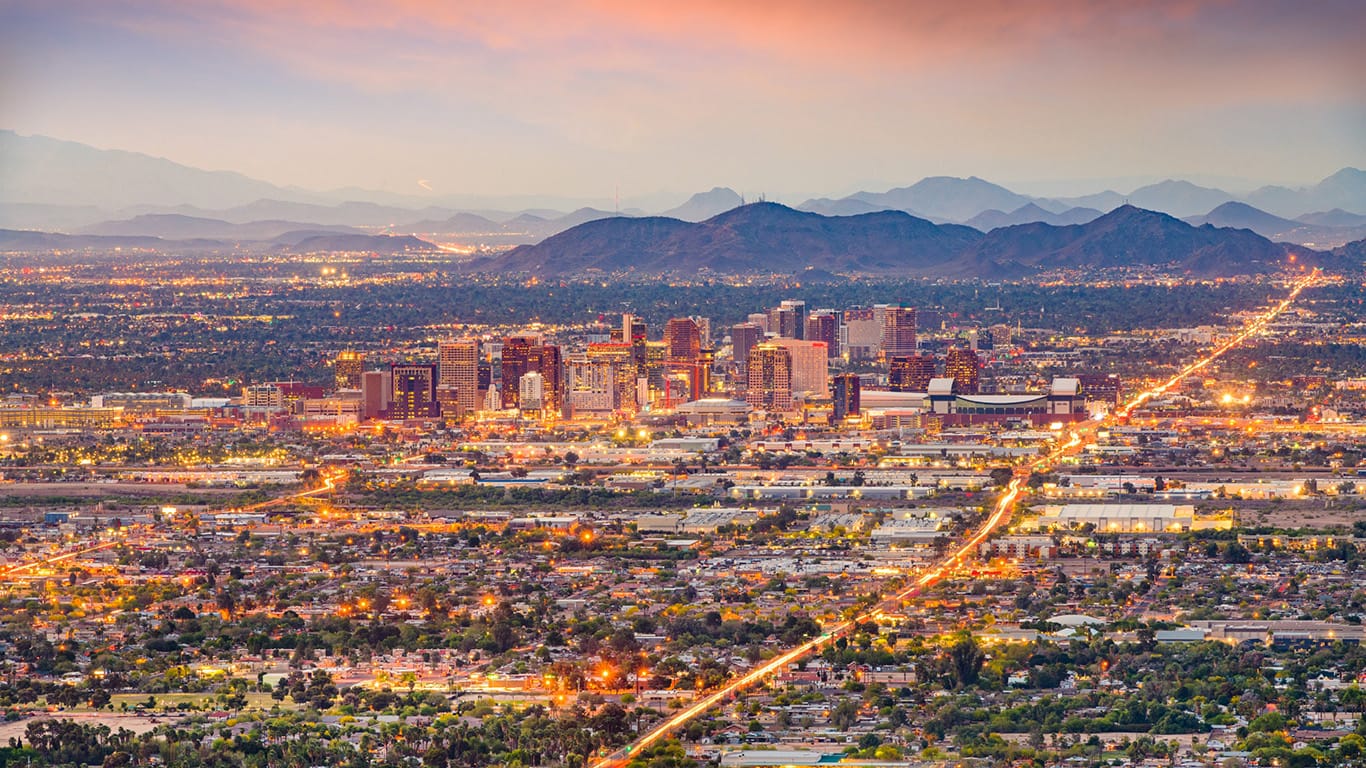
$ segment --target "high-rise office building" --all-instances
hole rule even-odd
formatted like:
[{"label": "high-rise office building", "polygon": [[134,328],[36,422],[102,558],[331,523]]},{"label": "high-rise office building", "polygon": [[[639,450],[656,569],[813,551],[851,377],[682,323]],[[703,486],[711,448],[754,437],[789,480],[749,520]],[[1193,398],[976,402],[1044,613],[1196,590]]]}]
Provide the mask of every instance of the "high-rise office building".
[{"label": "high-rise office building", "polygon": [[979,385],[981,362],[977,354],[970,349],[952,348],[947,351],[944,376],[954,379],[953,389],[956,394],[977,394],[979,390]]},{"label": "high-rise office building", "polygon": [[544,377],[537,371],[532,370],[523,375],[519,381],[519,408],[523,413],[540,415],[546,407],[546,390]]},{"label": "high-rise office building", "polygon": [[443,410],[443,414],[450,418],[461,418],[475,413],[479,403],[479,345],[477,340],[446,340],[438,343],[438,389],[453,391],[455,396],[448,401],[454,401],[456,411]]},{"label": "high-rise office building", "polygon": [[833,396],[833,416],[836,421],[842,421],[850,417],[858,417],[861,412],[861,378],[855,373],[845,373],[834,377]]},{"label": "high-rise office building", "polygon": [[839,357],[839,316],[834,310],[818,310],[810,314],[806,322],[805,339],[809,341],[821,341],[827,345],[827,352],[830,357]]},{"label": "high-rise office building", "polygon": [[888,306],[883,311],[882,355],[886,359],[916,354],[916,309],[912,307],[896,306]]},{"label": "high-rise office building", "polygon": [[589,415],[605,415],[620,409],[622,396],[634,397],[634,375],[629,380],[630,386],[623,387],[618,372],[619,366],[626,364],[600,358],[596,359],[586,354],[571,357],[566,361],[564,385],[564,412],[577,419]]},{"label": "high-rise office building", "polygon": [[789,352],[791,364],[791,388],[793,393],[813,397],[827,397],[829,393],[829,384],[828,375],[829,357],[825,342],[779,338],[770,342],[786,348]]},{"label": "high-rise office building", "polygon": [[843,331],[842,348],[848,355],[851,360],[871,360],[877,357],[881,348],[883,333],[882,320],[876,307],[853,307],[843,311]]},{"label": "high-rise office building", "polygon": [[782,338],[799,339],[804,339],[807,311],[805,302],[798,300],[783,300],[780,305],[769,313],[768,329]]},{"label": "high-rise office building", "polygon": [[381,418],[388,411],[392,396],[392,379],[389,371],[377,370],[364,372],[361,377],[362,407],[362,418],[367,420]]},{"label": "high-rise office building", "polygon": [[670,363],[695,363],[700,355],[701,345],[701,332],[696,322],[690,318],[673,318],[667,321],[664,331],[664,342],[667,347],[667,358]]},{"label": "high-rise office building", "polygon": [[737,369],[742,372],[747,368],[750,351],[764,339],[764,332],[761,326],[752,322],[745,322],[733,326],[730,333],[732,345],[733,359],[737,365]]},{"label": "high-rise office building", "polygon": [[668,362],[668,348],[664,341],[643,341],[635,344],[632,352],[638,356],[643,353],[643,363],[640,369],[640,377],[645,379],[648,387],[649,399],[650,403],[658,403],[663,400],[667,392]]},{"label": "high-rise office building", "polygon": [[559,413],[562,409],[563,397],[563,367],[560,347],[555,345],[543,345],[532,349],[528,364],[528,372],[536,372],[541,376],[543,393],[540,409],[543,412]]},{"label": "high-rise office building", "polygon": [[689,317],[698,327],[700,339],[700,346],[704,348],[713,346],[711,334],[711,321],[709,317],[694,315]]},{"label": "high-rise office building", "polygon": [[636,341],[644,341],[647,337],[647,326],[643,319],[634,315],[626,312],[622,317],[621,339],[621,343],[632,343]]},{"label": "high-rise office building", "polygon": [[634,358],[633,344],[614,343],[612,344],[589,344],[586,356],[589,361],[610,364],[614,385],[614,408],[630,412],[638,410],[637,385],[640,372]]},{"label": "high-rise office building", "polygon": [[438,385],[436,389],[436,399],[438,407],[438,411],[447,422],[453,422],[460,421],[467,412],[461,406],[458,389],[451,387],[446,387]]},{"label": "high-rise office building", "polygon": [[492,363],[486,360],[481,360],[478,366],[478,381],[477,388],[479,393],[477,402],[481,408],[485,406],[485,402],[487,394],[493,385],[493,375]]},{"label": "high-rise office building", "polygon": [[713,391],[713,381],[712,376],[715,363],[715,348],[704,347],[700,350],[700,354],[697,366],[697,375],[699,391],[696,393],[697,397],[704,397]]},{"label": "high-rise office building", "polygon": [[988,329],[992,340],[993,346],[1003,348],[1009,347],[1013,339],[1012,327],[1006,324],[997,324],[992,326]]},{"label": "high-rise office building", "polygon": [[392,381],[391,386],[392,397],[389,409],[389,419],[401,419],[430,418],[439,415],[439,407],[436,397],[437,366],[430,364],[393,364],[390,372]]},{"label": "high-rise office building", "polygon": [[503,408],[517,408],[519,392],[518,384],[522,376],[531,370],[529,363],[532,349],[542,346],[542,337],[538,334],[521,334],[504,338],[501,357],[501,391]]},{"label": "high-rise office building", "polygon": [[354,350],[344,350],[339,352],[333,363],[334,373],[334,388],[338,390],[347,389],[360,389],[364,363],[364,354]]},{"label": "high-rise office building", "polygon": [[750,313],[747,317],[746,322],[759,326],[761,333],[761,337],[769,331],[769,317],[768,313],[761,312],[757,313]]},{"label": "high-rise office building", "polygon": [[936,359],[932,354],[892,357],[889,363],[889,390],[899,392],[927,392],[930,379],[936,378]]},{"label": "high-rise office building", "polygon": [[780,344],[765,342],[757,345],[751,350],[748,363],[748,384],[745,400],[756,409],[767,411],[789,411],[792,405],[792,364],[790,351]]}]

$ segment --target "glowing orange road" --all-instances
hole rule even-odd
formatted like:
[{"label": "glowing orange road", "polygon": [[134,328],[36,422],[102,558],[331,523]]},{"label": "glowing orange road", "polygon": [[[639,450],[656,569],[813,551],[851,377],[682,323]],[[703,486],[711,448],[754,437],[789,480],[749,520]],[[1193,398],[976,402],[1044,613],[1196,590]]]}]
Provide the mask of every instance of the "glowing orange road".
[{"label": "glowing orange road", "polygon": [[[69,551],[0,569],[0,582],[33,569],[48,566],[113,547],[126,542],[116,540],[104,542],[79,549]],[[244,507],[242,511],[253,511],[283,504],[294,500],[332,491],[335,486],[335,478],[325,475],[322,486]]]},{"label": "glowing orange road", "polygon": [[1204,357],[1186,366],[1164,383],[1135,396],[1115,414],[1100,421],[1084,422],[1071,431],[1069,439],[1016,473],[982,525],[955,550],[930,567],[914,582],[900,591],[879,601],[877,607],[855,618],[836,623],[820,636],[800,644],[729,682],[658,724],[631,743],[595,762],[591,768],[618,768],[626,763],[630,754],[650,746],[734,694],[747,688],[832,641],[852,633],[856,625],[881,618],[887,610],[899,609],[901,603],[941,580],[967,559],[1009,519],[1015,504],[1030,473],[1052,469],[1063,458],[1093,439],[1097,428],[1115,419],[1126,417],[1132,410],[1153,397],[1160,395],[1190,375],[1202,369],[1234,347],[1263,330],[1268,324],[1289,307],[1302,291],[1318,280],[1320,273],[1316,270],[1295,283],[1285,299],[1252,320],[1241,332],[1215,348]]},{"label": "glowing orange road", "polygon": [[1184,367],[1164,383],[1152,389],[1137,395],[1117,413],[1122,417],[1127,417],[1130,412],[1151,398],[1164,394],[1171,388],[1188,376],[1201,370],[1228,351],[1264,330],[1271,322],[1291,305],[1304,289],[1316,282],[1320,276],[1320,272],[1317,268],[1293,285],[1292,289],[1285,299],[1247,324],[1242,331],[1218,346],[1204,357]]},{"label": "glowing orange road", "polygon": [[335,488],[335,480],[331,475],[322,477],[323,485],[310,490],[300,491],[296,493],[261,502],[241,508],[242,511],[254,511],[284,504],[297,499],[310,497],[319,494],[332,492]]},{"label": "glowing orange road", "polygon": [[0,580],[4,580],[35,568],[53,565],[63,561],[73,559],[85,555],[113,547],[122,542],[116,541],[109,541],[79,549],[65,552],[45,558],[11,566],[0,571]]}]

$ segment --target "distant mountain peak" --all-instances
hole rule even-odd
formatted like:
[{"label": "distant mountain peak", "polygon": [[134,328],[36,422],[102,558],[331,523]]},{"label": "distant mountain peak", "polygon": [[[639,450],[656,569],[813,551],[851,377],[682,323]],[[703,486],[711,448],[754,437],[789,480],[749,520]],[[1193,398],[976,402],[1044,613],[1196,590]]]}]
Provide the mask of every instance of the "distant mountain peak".
[{"label": "distant mountain peak", "polygon": [[997,210],[984,211],[964,223],[986,233],[1002,227],[1033,223],[1044,223],[1056,226],[1062,226],[1086,223],[1100,216],[1101,212],[1092,208],[1074,207],[1055,213],[1034,202],[1030,202],[1008,213]]},{"label": "distant mountain peak", "polygon": [[743,198],[731,188],[717,186],[707,191],[695,193],[684,204],[659,214],[663,216],[688,221],[701,221],[744,204]]},{"label": "distant mountain peak", "polygon": [[1032,201],[1029,197],[1015,193],[1001,186],[974,176],[965,178],[946,176],[934,176],[925,178],[909,186],[894,188],[882,193],[860,192],[846,198],[860,201],[877,207],[907,211],[917,216],[943,221],[964,222],[986,210],[1013,211]]},{"label": "distant mountain peak", "polygon": [[1011,212],[1012,216],[1027,215],[1047,215],[1051,213],[1032,201]]},{"label": "distant mountain peak", "polygon": [[1103,214],[1096,220],[1103,221],[1134,219],[1146,219],[1155,217],[1175,219],[1169,215],[1162,212],[1138,207],[1131,203],[1126,202]]},{"label": "distant mountain peak", "polygon": [[802,211],[773,201],[754,201],[735,206],[710,217],[709,220],[721,220],[746,217],[782,215],[797,216],[818,216],[818,214]]}]

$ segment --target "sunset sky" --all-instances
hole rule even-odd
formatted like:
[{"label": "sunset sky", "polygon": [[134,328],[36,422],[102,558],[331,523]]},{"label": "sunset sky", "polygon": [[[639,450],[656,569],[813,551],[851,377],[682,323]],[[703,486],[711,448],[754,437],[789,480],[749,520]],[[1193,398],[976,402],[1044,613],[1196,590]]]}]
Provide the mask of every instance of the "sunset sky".
[{"label": "sunset sky", "polygon": [[235,170],[268,181],[320,189],[350,186],[417,194],[487,194],[529,193],[622,198],[727,185],[757,196],[831,195],[907,184],[927,175],[977,175],[1029,191],[1056,192],[1047,182],[1177,176],[1284,183],[1312,182],[1346,165],[1366,166],[1366,3],[1356,0],[1301,2],[1131,2],[978,0],[945,2],[721,1],[399,2],[395,3],[177,0],[8,0],[0,3],[0,127],[155,155],[198,167]]}]

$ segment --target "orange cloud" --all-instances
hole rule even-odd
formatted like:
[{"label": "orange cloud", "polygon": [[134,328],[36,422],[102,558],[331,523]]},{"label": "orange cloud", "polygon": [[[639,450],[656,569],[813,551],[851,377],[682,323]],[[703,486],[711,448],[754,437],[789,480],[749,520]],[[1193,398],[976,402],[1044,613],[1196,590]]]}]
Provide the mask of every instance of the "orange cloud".
[{"label": "orange cloud", "polygon": [[[1344,78],[1360,80],[1366,57],[1354,36],[1366,16],[1355,2],[1326,2],[1298,8],[1275,3],[1236,3],[1220,0],[1138,3],[1115,0],[1057,0],[1044,4],[1003,0],[959,0],[955,2],[790,0],[783,2],[592,0],[481,2],[407,0],[379,3],[339,0],[146,3],[88,5],[85,12],[157,34],[206,37],[246,47],[314,77],[385,88],[425,82],[478,83],[481,68],[517,76],[560,80],[577,75],[655,76],[676,79],[687,75],[754,67],[795,76],[977,78],[1025,72],[1037,77],[1075,77],[1080,66],[1087,78],[1128,77],[1144,71],[1196,86],[1210,73],[1222,93],[1238,75],[1270,78],[1257,84],[1260,92],[1292,85],[1299,89],[1341,86]],[[1291,48],[1313,43],[1313,55],[1295,55]]]}]

